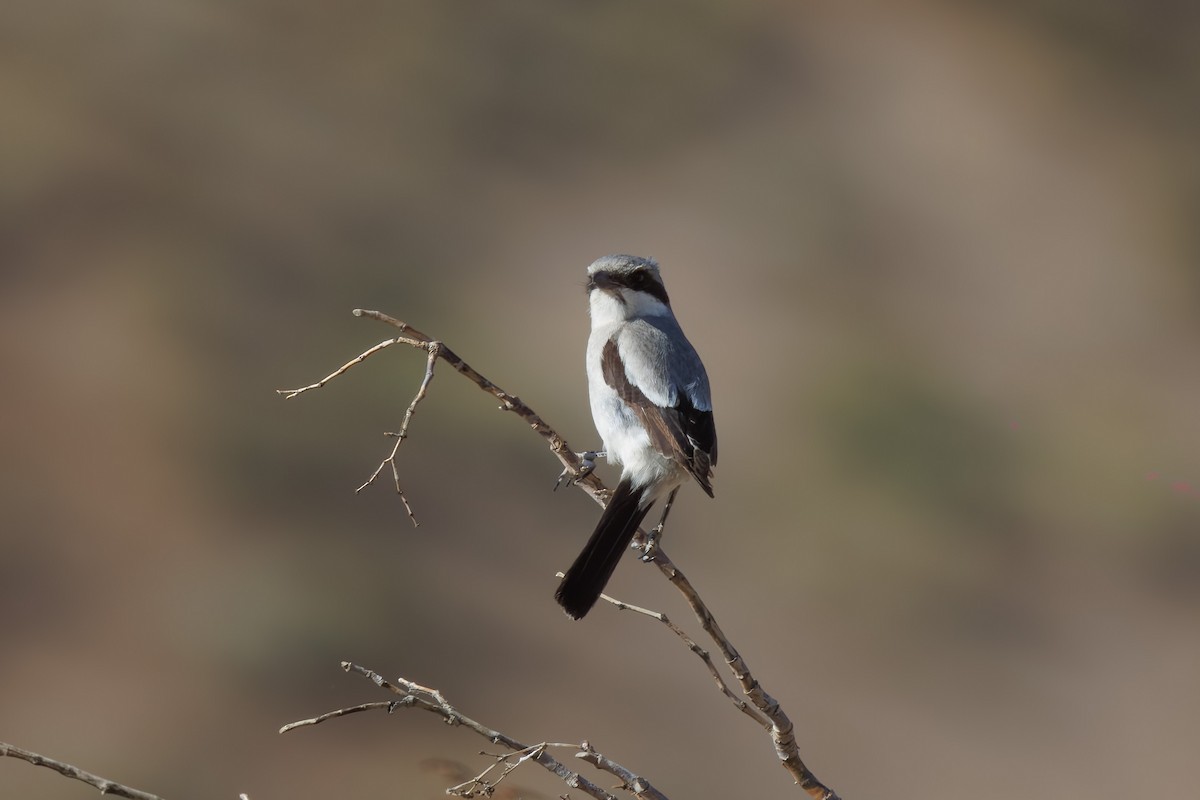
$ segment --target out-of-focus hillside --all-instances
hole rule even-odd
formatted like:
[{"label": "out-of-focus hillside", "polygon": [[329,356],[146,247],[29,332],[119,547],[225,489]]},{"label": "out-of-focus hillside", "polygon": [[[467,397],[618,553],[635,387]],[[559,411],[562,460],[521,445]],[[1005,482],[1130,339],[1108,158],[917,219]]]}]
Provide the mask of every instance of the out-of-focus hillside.
[{"label": "out-of-focus hillside", "polygon": [[[603,608],[574,625],[553,604],[554,572],[570,562],[599,512],[581,493],[549,493],[558,469],[538,438],[447,368],[440,370],[398,462],[419,529],[386,484],[352,494],[383,456],[424,371],[421,353],[385,351],[324,390],[284,402],[273,389],[308,383],[392,333],[348,311],[377,307],[441,338],[489,378],[522,397],[580,448],[595,446],[583,372],[585,265],[609,251],[657,256],[680,319],[709,366],[722,448],[714,501],[686,489],[665,540],[763,682],[794,716],[804,758],[843,797],[943,798],[1184,796],[1200,737],[1200,49],[1200,12],[1188,4],[1030,0],[1013,3],[352,3],[13,2],[0,10],[0,354],[4,377],[0,498],[0,738],[168,797],[440,797],[448,781],[428,764],[473,760],[480,741],[419,716],[356,717],[279,737],[280,724],[381,696],[336,668],[343,658],[436,686],[478,719],[528,741],[587,739],[676,798],[781,796],[793,790],[763,735],[715,693],[696,659],[655,625]],[[0,761],[0,797],[70,799],[92,790],[13,760]],[[685,607],[656,573],[629,558],[611,592],[689,623]],[[557,797],[563,787],[529,770],[510,777],[530,796]]]}]

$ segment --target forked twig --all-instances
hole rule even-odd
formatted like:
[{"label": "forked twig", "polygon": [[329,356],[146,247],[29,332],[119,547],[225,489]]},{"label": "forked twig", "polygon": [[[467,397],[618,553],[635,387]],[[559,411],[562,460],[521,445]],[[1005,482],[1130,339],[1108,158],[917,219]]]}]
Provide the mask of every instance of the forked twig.
[{"label": "forked twig", "polygon": [[417,406],[425,397],[434,373],[434,365],[441,354],[441,345],[405,323],[377,312],[356,309],[353,314],[381,319],[403,331],[411,332],[411,336],[399,336],[379,343],[365,351],[317,382],[297,389],[279,389],[275,391],[289,400],[309,391],[322,388],[332,380],[342,375],[374,354],[396,344],[405,344],[428,351],[426,372],[415,396],[406,411],[400,431],[385,433],[396,440],[389,455],[383,459],[368,479],[356,489],[356,494],[374,483],[386,466],[391,465],[395,488],[414,527],[419,524],[401,485],[399,473],[395,459],[401,445],[407,437],[408,426]]},{"label": "forked twig", "polygon": [[409,404],[398,432],[390,432],[385,435],[393,436],[396,440],[391,452],[379,465],[373,474],[356,490],[357,494],[374,482],[382,471],[385,465],[391,465],[396,490],[400,497],[410,519],[415,527],[419,524],[401,487],[398,469],[395,458],[401,445],[408,435],[408,427],[419,403],[425,398],[430,384],[434,376],[434,369],[442,348],[439,342],[428,342],[425,346],[428,352],[425,375],[413,399]]},{"label": "forked twig", "polygon": [[[541,743],[513,753],[492,754],[481,751],[480,755],[490,756],[495,761],[477,775],[457,785],[445,790],[448,795],[470,798],[478,795],[491,796],[500,782],[526,761],[539,755],[549,744]],[[500,775],[493,780],[486,777],[498,767],[503,767]]]},{"label": "forked twig", "polygon": [[[369,703],[347,709],[340,709],[312,719],[295,722],[281,728],[281,733],[316,724],[359,711],[374,709],[385,709],[390,713],[403,708],[419,708],[440,716],[447,724],[467,728],[494,744],[498,744],[512,751],[507,757],[522,753],[527,754],[520,760],[535,762],[564,781],[568,786],[598,800],[618,800],[615,796],[568,767],[548,752],[550,748],[569,748],[580,751],[580,745],[568,743],[542,743],[534,745],[525,744],[503,733],[485,726],[464,714],[452,705],[435,689],[425,687],[401,677],[390,681],[370,669],[348,662],[341,662],[343,670],[364,676],[380,688],[397,695],[399,699],[383,703]],[[625,770],[641,786],[648,787],[639,792],[631,788],[634,796],[648,800],[666,800],[660,793],[650,793],[649,783]],[[486,770],[476,778],[484,781]],[[619,764],[614,767],[624,770]]]},{"label": "forked twig", "polygon": [[395,487],[415,527],[417,521],[410,504],[402,489],[395,459],[400,446],[408,434],[408,427],[417,406],[425,397],[434,372],[434,365],[439,358],[501,402],[500,409],[516,414],[547,442],[550,448],[570,474],[583,476],[575,483],[603,505],[607,490],[594,474],[585,474],[581,460],[561,437],[519,398],[504,391],[471,367],[443,343],[435,340],[405,322],[378,311],[354,308],[353,315],[381,321],[401,331],[401,335],[376,344],[315,383],[295,389],[276,389],[277,393],[291,399],[312,390],[319,389],[376,353],[396,344],[405,344],[428,352],[425,376],[406,412],[400,430],[386,435],[397,437],[394,446],[372,474],[355,492],[360,492],[375,481],[387,466],[391,466]]}]

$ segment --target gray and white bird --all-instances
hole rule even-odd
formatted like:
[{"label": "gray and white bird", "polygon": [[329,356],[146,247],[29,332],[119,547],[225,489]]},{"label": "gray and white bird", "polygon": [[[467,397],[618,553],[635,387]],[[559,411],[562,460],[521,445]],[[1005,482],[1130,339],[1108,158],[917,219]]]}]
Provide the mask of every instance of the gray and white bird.
[{"label": "gray and white bird", "polygon": [[583,618],[596,602],[651,506],[662,497],[667,498],[656,533],[660,534],[678,489],[691,476],[711,498],[712,469],[717,460],[717,444],[708,379],[703,364],[675,318],[655,260],[627,255],[610,255],[597,260],[588,267],[588,288],[591,324],[586,360],[592,416],[610,462],[622,466],[621,475],[595,530],[556,591],[555,598],[571,618]]}]

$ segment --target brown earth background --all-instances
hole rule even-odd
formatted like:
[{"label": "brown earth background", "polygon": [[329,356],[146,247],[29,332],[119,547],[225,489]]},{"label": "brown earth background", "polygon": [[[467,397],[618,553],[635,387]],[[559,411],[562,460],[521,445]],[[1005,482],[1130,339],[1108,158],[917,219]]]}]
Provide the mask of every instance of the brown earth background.
[{"label": "brown earth background", "polygon": [[[587,739],[676,798],[799,797],[762,734],[715,692],[696,659],[654,623],[605,608],[570,624],[550,596],[599,511],[582,493],[550,493],[557,464],[520,422],[445,368],[418,414],[399,469],[422,526],[414,530],[387,485],[352,494],[381,458],[424,369],[421,353],[389,350],[326,390],[286,403],[273,390],[311,382],[389,333],[348,310],[379,307],[441,338],[486,375],[524,399],[579,447],[595,446],[582,369],[585,265],[609,251],[657,256],[680,317],[712,376],[721,449],[715,501],[689,489],[675,509],[667,543],[761,679],[796,719],[802,752],[819,776],[848,799],[1192,797],[1200,721],[1200,8],[1185,2],[505,2],[6,2],[0,10],[0,397],[0,738],[170,798],[436,798],[485,743],[426,715],[359,716],[280,736],[280,724],[382,696],[336,666],[344,658],[435,686],[475,718],[528,741]],[[93,798],[95,790],[8,758],[0,763],[2,798]],[[611,591],[694,627],[679,598],[655,572],[628,560]],[[508,779],[527,798],[559,796],[562,785],[528,768]]]}]

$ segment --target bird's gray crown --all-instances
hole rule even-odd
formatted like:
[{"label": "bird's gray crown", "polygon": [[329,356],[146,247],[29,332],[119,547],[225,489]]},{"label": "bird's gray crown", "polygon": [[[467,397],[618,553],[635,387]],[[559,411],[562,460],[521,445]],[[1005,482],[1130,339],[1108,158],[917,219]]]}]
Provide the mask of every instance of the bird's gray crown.
[{"label": "bird's gray crown", "polygon": [[593,275],[598,272],[607,272],[614,276],[618,274],[627,274],[640,270],[648,270],[661,281],[658,264],[653,258],[649,258],[623,254],[615,254],[601,257],[594,261],[588,268],[588,274]]}]

